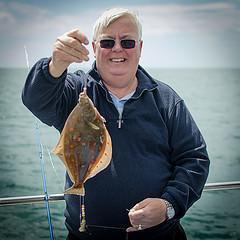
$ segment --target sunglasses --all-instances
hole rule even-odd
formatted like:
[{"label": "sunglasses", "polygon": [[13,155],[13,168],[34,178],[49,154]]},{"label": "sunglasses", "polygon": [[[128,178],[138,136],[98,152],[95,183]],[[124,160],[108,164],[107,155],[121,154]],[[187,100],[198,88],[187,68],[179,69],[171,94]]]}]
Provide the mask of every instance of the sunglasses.
[{"label": "sunglasses", "polygon": [[[111,49],[113,48],[115,44],[115,40],[113,39],[104,39],[100,40],[100,47],[103,48],[107,49]],[[122,39],[120,42],[122,48],[127,49],[131,49],[135,47],[135,42],[137,41],[130,39]]]}]

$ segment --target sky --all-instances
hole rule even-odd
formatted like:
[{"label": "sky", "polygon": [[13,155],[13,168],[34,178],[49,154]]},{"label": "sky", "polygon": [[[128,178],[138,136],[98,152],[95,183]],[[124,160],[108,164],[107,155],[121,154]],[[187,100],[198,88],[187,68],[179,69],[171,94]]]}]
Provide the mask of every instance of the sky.
[{"label": "sky", "polygon": [[[28,52],[30,65],[33,65],[39,58],[51,56],[53,45],[57,37],[70,30],[78,28],[87,35],[91,43],[92,35],[92,28],[95,21],[100,15],[105,10],[112,7],[121,7],[128,8],[137,12],[143,27],[143,48],[140,63],[143,67],[164,68],[240,68],[240,0],[210,1],[212,0],[184,0],[180,1],[174,0],[143,1],[129,0],[121,0],[121,4],[115,4],[120,1],[106,0],[89,1],[75,0],[68,1],[60,0],[57,1],[53,0],[21,0],[17,1],[7,0],[6,1],[0,0],[0,67],[26,67],[26,61],[24,51],[24,46],[26,46]],[[81,65],[89,68],[94,60],[91,44],[88,47],[90,54],[90,61]]]}]

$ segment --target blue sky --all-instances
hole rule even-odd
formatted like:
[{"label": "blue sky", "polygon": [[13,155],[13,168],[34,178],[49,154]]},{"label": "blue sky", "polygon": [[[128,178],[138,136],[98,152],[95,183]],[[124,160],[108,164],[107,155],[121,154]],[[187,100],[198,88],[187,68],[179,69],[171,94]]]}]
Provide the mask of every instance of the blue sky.
[{"label": "blue sky", "polygon": [[[240,0],[218,1],[201,0],[203,1],[192,0],[174,1],[168,0],[148,1],[122,0],[121,5],[112,0],[90,1],[73,0],[69,1],[52,1],[48,0],[36,1],[25,0],[19,1],[6,1],[0,0],[0,66],[7,67],[22,67],[26,66],[24,52],[24,45],[26,45],[29,53],[30,64],[32,64],[40,58],[50,56],[52,49],[52,45],[57,37],[67,31],[77,27],[81,29],[91,40],[92,36],[92,27],[96,19],[102,12],[108,8],[116,6],[124,7],[137,11],[143,26],[143,50],[140,64],[146,67],[179,68],[192,67],[229,67],[240,68]],[[92,54],[91,45],[89,45],[90,55],[90,61],[83,64],[83,67],[89,67],[94,59]]]}]

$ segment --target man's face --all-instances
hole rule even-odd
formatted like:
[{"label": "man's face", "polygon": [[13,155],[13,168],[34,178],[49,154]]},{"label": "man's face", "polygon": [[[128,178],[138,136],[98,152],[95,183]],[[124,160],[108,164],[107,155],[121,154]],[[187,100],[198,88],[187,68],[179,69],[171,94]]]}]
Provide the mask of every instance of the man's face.
[{"label": "man's face", "polygon": [[[136,25],[130,17],[121,17],[106,28],[102,32],[95,43],[93,41],[93,47],[96,59],[97,68],[104,81],[107,83],[110,83],[116,79],[120,79],[128,81],[134,79],[141,54],[142,44],[139,40],[139,35],[138,30]],[[115,44],[112,49],[100,48],[100,39],[115,39]],[[120,41],[123,39],[131,39],[136,40],[135,47],[130,49],[126,49],[122,48]],[[121,81],[117,83],[121,87]]]}]

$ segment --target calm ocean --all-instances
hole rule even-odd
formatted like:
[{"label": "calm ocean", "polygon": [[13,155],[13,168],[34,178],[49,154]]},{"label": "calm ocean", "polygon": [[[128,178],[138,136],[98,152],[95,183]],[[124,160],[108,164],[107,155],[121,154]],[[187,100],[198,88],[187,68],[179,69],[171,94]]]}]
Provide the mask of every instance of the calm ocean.
[{"label": "calm ocean", "polygon": [[[240,69],[150,69],[152,75],[170,85],[185,101],[206,140],[211,161],[210,174],[207,182],[218,182],[240,180]],[[0,197],[34,195],[43,194],[42,182],[39,159],[37,154],[35,120],[31,113],[24,107],[21,101],[21,92],[27,73],[26,69],[0,69],[0,187]],[[229,239],[240,240],[240,190],[224,190],[220,191],[203,192],[202,198],[188,211],[182,222],[189,240],[211,239],[218,240]],[[48,223],[44,204],[23,205],[0,207],[0,240],[13,239],[31,240],[36,239],[49,239]],[[46,170],[48,193],[62,193],[64,182],[64,166],[58,158],[52,156],[54,168],[49,160],[48,153],[58,141],[58,133],[53,128],[40,124],[40,130],[41,140],[44,146],[44,155]],[[63,214],[64,202],[59,201],[50,204],[55,238],[59,240],[65,239],[66,233]]]}]

